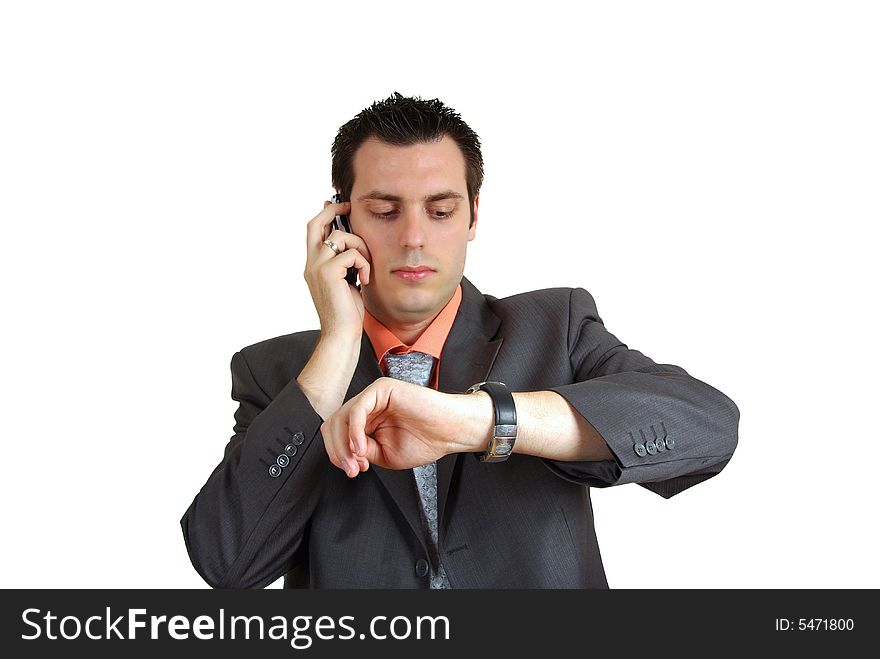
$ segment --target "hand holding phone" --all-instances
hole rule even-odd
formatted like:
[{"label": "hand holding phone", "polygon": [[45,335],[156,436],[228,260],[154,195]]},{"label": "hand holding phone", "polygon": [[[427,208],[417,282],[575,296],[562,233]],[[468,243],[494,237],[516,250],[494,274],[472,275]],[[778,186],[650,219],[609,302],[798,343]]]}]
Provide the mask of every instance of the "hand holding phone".
[{"label": "hand holding phone", "polygon": [[[352,233],[348,215],[338,215],[331,221],[331,230],[340,230],[348,233]],[[357,281],[358,275],[358,270],[354,267],[349,267],[345,279],[349,284],[354,286],[360,291],[360,286]],[[331,198],[331,203],[340,203],[345,201],[340,194],[336,193]]]}]

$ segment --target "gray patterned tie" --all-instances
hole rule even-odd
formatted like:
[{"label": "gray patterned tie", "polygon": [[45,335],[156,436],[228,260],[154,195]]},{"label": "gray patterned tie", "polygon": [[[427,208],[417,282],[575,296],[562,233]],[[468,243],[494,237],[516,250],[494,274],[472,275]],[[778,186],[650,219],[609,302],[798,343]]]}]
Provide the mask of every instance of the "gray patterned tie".
[{"label": "gray patterned tie", "polygon": [[[426,535],[431,556],[431,570],[430,589],[451,588],[439,558],[438,545],[437,473],[435,461],[429,464],[413,468],[421,505],[423,530]],[[428,386],[431,380],[435,361],[433,357],[421,352],[411,352],[403,354],[387,354],[385,358],[387,376],[422,386]]]}]

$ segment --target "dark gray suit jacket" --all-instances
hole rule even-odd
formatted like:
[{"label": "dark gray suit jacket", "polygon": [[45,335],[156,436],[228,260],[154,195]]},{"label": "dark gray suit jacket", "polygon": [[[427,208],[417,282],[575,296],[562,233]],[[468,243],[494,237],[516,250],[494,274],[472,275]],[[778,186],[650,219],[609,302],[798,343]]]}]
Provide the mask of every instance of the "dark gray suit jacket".
[{"label": "dark gray suit jacket", "polygon": [[[590,488],[635,482],[667,498],[720,472],[736,449],[739,412],[731,398],[673,365],[658,365],[642,353],[628,348],[606,330],[591,295],[583,289],[555,288],[497,299],[481,293],[464,278],[462,303],[442,353],[439,390],[461,392],[483,380],[503,380],[514,392],[552,390],[563,396],[603,436],[617,459],[603,462],[559,462],[515,454],[503,463],[480,463],[476,454],[453,454],[438,460],[439,543],[442,560],[452,588],[608,588],[593,524]],[[329,462],[319,429],[322,422],[295,381],[317,342],[319,331],[307,331],[271,339],[242,349],[232,357],[232,397],[239,402],[234,432],[222,459],[181,520],[187,550],[198,573],[213,587],[264,587],[284,574],[286,587],[349,588],[427,588],[428,577],[418,575],[417,562],[428,557],[412,470],[387,470],[373,466],[353,480]],[[368,337],[363,335],[359,362],[345,399],[352,397],[382,375]],[[288,455],[289,465],[272,468],[280,455]]]}]

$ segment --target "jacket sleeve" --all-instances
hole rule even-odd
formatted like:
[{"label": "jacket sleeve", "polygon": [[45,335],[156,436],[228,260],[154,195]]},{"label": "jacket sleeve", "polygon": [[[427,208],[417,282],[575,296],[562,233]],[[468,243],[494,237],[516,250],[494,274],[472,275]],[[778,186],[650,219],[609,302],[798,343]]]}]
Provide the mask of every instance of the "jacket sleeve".
[{"label": "jacket sleeve", "polygon": [[717,389],[691,376],[680,366],[656,363],[640,352],[629,348],[606,330],[590,293],[583,289],[573,289],[570,298],[568,347],[574,383],[550,388],[566,399],[574,409],[590,422],[605,440],[615,457],[614,461],[578,462],[544,461],[555,474],[573,482],[598,487],[636,482],[666,499],[719,473],[730,459],[737,444],[739,410],[733,401]]},{"label": "jacket sleeve", "polygon": [[235,416],[234,434],[227,444],[223,458],[194,499],[181,521],[186,547],[194,567],[206,582],[216,588],[262,588],[288,572],[298,561],[299,552],[308,550],[303,540],[309,519],[320,495],[324,467],[328,461],[320,432],[321,419],[293,378],[272,400],[256,381],[242,352],[236,352],[232,359],[232,398],[239,403]]}]

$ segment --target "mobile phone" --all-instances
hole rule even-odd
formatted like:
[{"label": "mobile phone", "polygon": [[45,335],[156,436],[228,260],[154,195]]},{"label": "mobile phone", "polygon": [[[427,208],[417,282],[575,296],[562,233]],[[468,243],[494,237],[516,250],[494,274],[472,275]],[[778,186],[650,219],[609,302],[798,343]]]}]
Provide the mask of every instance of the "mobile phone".
[{"label": "mobile phone", "polygon": [[[331,221],[331,230],[340,230],[348,233],[352,233],[348,215],[338,215]],[[349,267],[345,279],[349,284],[354,286],[360,291],[360,286],[357,281],[358,271],[356,267]],[[331,203],[340,203],[344,201],[341,195],[337,193],[331,197]]]}]

